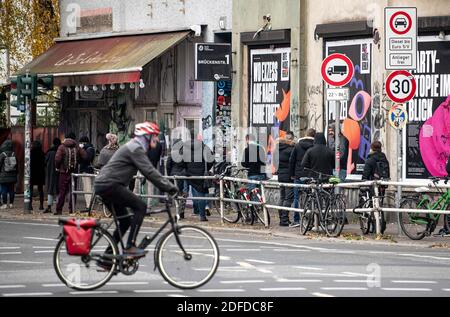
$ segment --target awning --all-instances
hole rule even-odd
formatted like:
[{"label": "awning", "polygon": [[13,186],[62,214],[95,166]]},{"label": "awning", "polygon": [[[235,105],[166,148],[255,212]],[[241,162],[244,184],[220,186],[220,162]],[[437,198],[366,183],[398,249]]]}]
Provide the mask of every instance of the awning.
[{"label": "awning", "polygon": [[29,69],[30,73],[54,75],[54,85],[61,86],[92,85],[139,82],[142,68],[151,61],[161,55],[168,49],[182,41],[189,35],[190,31],[179,31],[181,32],[160,33],[140,35],[132,35],[80,40],[74,40],[58,42],[23,68],[18,74],[23,74]]}]

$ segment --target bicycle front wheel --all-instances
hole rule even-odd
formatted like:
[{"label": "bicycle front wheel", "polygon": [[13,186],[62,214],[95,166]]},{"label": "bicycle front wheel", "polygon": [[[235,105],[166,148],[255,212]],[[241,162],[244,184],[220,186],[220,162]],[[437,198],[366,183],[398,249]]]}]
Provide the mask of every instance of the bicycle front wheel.
[{"label": "bicycle front wheel", "polygon": [[324,217],[324,227],[326,232],[329,237],[338,237],[341,233],[345,224],[345,217],[346,207],[344,199],[341,195],[336,195],[332,200],[329,207],[326,211]]},{"label": "bicycle front wheel", "polygon": [[219,249],[217,244],[213,237],[205,230],[201,228],[193,226],[181,226],[176,229],[178,233],[177,235],[173,230],[167,233],[161,238],[156,251],[157,266],[164,279],[171,285],[181,289],[195,289],[207,283],[214,275],[217,270],[219,263]]},{"label": "bicycle front wheel", "polygon": [[[428,233],[429,228],[432,221],[428,214],[418,213],[398,213],[399,222],[403,232],[412,240],[420,240],[424,238]],[[427,200],[418,201],[414,199],[405,199],[401,204],[401,209],[426,209],[430,202]]]},{"label": "bicycle front wheel", "polygon": [[92,248],[89,254],[85,256],[70,256],[67,252],[65,239],[63,236],[58,242],[54,253],[53,260],[54,268],[60,280],[69,287],[74,289],[84,291],[96,289],[104,285],[111,279],[115,272],[117,263],[116,259],[119,253],[118,248],[112,237],[107,231],[100,228],[95,228],[93,234],[93,240]]},{"label": "bicycle front wheel", "polygon": [[306,235],[306,234],[312,227],[314,216],[314,198],[313,198],[309,196],[305,199],[302,209],[304,210],[302,215],[301,216],[300,227],[300,231],[302,235]]}]

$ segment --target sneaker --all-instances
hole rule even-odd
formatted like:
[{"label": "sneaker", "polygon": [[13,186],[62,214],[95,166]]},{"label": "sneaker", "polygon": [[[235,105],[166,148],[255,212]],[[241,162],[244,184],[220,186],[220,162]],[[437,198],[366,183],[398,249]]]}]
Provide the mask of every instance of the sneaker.
[{"label": "sneaker", "polygon": [[1,210],[5,210],[9,207],[7,206],[9,205],[5,204],[1,206],[0,208]]},{"label": "sneaker", "polygon": [[211,216],[210,210],[208,206],[207,208],[206,206],[205,211],[206,216]]},{"label": "sneaker", "polygon": [[13,204],[9,204],[9,208],[12,209],[13,209]]},{"label": "sneaker", "polygon": [[290,224],[289,227],[291,228],[295,228],[300,226],[300,223],[298,222],[294,222]]},{"label": "sneaker", "polygon": [[199,219],[201,220],[199,221],[203,222],[207,222],[209,220],[205,217],[203,217]]},{"label": "sneaker", "polygon": [[43,214],[52,213],[51,208],[49,205],[46,210],[42,213],[45,213]]}]

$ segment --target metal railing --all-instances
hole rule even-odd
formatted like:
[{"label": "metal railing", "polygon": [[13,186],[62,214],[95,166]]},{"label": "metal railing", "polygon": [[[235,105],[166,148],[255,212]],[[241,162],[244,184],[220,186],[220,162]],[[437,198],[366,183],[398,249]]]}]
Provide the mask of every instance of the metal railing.
[{"label": "metal railing", "polygon": [[[304,209],[300,208],[286,207],[269,203],[267,199],[266,191],[268,187],[287,187],[300,189],[310,189],[318,186],[314,184],[306,184],[284,183],[272,181],[259,181],[233,177],[222,177],[216,176],[163,176],[174,181],[179,180],[187,181],[190,180],[219,180],[219,197],[178,197],[179,200],[190,200],[219,201],[220,205],[220,214],[222,223],[224,223],[224,203],[228,202],[233,203],[262,206],[264,217],[264,227],[269,228],[269,209],[280,210],[303,213]],[[397,197],[397,207],[395,208],[381,206],[380,187],[411,188],[423,187],[445,189],[450,190],[450,184],[438,184],[431,182],[427,184],[420,182],[373,181],[361,181],[359,182],[346,182],[334,185],[328,184],[321,185],[322,188],[331,188],[333,187],[337,190],[353,189],[358,190],[362,187],[372,188],[374,194],[372,197],[372,208],[347,208],[345,213],[362,212],[373,212],[376,220],[376,230],[377,234],[381,234],[381,212],[443,214],[450,214],[450,210],[409,209],[399,207],[399,203],[402,197]],[[243,184],[256,184],[260,189],[263,202],[234,199],[225,197],[224,186],[224,181]],[[75,188],[75,179],[82,177],[96,178],[95,174],[72,174],[72,189]],[[139,192],[138,196],[142,198],[156,198],[162,199],[167,197],[163,195],[145,194]],[[85,191],[76,189],[71,192],[72,195],[83,194],[96,195],[93,191]],[[135,176],[137,182],[136,186],[140,187],[144,178],[142,175]],[[73,196],[72,202],[76,201]]]}]

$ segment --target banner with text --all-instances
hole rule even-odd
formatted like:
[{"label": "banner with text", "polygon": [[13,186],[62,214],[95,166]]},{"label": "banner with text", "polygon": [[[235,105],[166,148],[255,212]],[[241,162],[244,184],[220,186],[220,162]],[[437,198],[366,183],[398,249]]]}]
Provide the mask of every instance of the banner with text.
[{"label": "banner with text", "polygon": [[404,160],[403,177],[407,179],[426,179],[431,176],[441,177],[446,176],[445,165],[450,153],[450,104],[446,100],[450,94],[450,37],[446,36],[446,40],[441,40],[436,37],[423,37],[419,38],[417,57],[417,69],[413,73],[417,82],[417,90],[415,98],[407,104],[409,121],[405,130],[403,146]]}]

